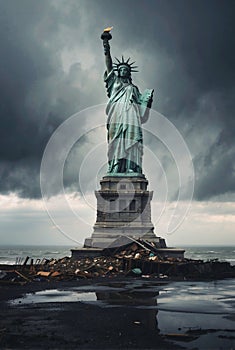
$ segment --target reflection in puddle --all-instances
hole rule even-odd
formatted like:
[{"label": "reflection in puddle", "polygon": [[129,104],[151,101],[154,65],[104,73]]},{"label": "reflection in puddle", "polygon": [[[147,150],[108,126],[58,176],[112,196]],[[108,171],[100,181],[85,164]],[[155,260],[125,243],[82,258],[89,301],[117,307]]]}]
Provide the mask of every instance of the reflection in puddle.
[{"label": "reflection in puddle", "polygon": [[28,293],[22,298],[15,299],[9,302],[13,305],[37,303],[46,303],[57,302],[61,303],[65,302],[92,301],[96,301],[96,294],[93,292],[80,293],[71,291],[69,290],[67,291],[63,290],[54,289],[50,290],[47,290],[41,291],[34,293]]},{"label": "reflection in puddle", "polygon": [[128,322],[135,325],[143,326],[153,331],[159,331],[157,324],[157,298],[156,298],[159,293],[158,291],[153,292],[148,292],[141,290],[136,290],[132,291],[106,292],[96,292],[97,300],[100,300],[111,306],[118,306],[122,307],[126,306],[125,311],[128,317]]}]

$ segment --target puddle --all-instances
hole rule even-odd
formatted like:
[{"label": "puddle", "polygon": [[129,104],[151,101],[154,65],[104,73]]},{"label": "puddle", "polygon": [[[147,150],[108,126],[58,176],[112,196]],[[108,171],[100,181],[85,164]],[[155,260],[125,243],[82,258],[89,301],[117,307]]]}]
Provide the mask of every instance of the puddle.
[{"label": "puddle", "polygon": [[94,303],[98,306],[105,307],[147,307],[151,306],[156,307],[156,298],[159,294],[159,292],[166,284],[146,282],[139,280],[133,280],[135,281],[121,283],[119,282],[103,283],[85,286],[73,287],[66,289],[56,289],[40,291],[35,293],[28,293],[23,297],[9,301],[10,304],[16,306],[37,303],[53,303],[75,302]]},{"label": "puddle", "polygon": [[235,287],[235,279],[212,282],[201,282],[191,285],[185,282],[179,283],[172,283],[170,288],[166,288],[159,293],[158,300],[158,312],[157,317],[159,330],[163,334],[183,334],[195,330],[202,330],[204,333],[196,335],[196,339],[188,342],[177,341],[177,343],[187,349],[235,349],[235,320],[234,315]]},{"label": "puddle", "polygon": [[86,302],[95,301],[97,300],[96,295],[96,293],[92,292],[79,293],[79,292],[67,290],[67,291],[63,290],[54,289],[50,290],[47,290],[41,291],[34,293],[27,293],[24,297],[12,300],[9,303],[12,305],[17,305],[21,304],[22,305],[36,303],[50,303],[55,302],[59,303],[70,302]]}]

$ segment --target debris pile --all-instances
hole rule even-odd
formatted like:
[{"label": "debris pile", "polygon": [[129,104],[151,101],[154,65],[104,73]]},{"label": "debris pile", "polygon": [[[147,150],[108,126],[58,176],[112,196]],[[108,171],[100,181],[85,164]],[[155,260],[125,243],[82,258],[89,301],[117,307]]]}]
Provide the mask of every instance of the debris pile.
[{"label": "debris pile", "polygon": [[67,257],[59,259],[43,259],[34,261],[28,257],[24,261],[22,265],[18,264],[11,270],[8,269],[0,270],[0,283],[8,282],[13,283],[26,283],[31,281],[70,280],[74,280],[84,278],[105,277],[130,276],[136,276],[162,278],[186,280],[195,279],[216,279],[228,277],[235,277],[235,267],[226,262],[221,262],[217,260],[204,261],[181,258],[163,257],[159,255],[157,247],[153,242],[147,242],[143,240],[138,240],[125,246],[104,249],[99,256],[95,257],[86,256],[79,259],[74,259]]},{"label": "debris pile", "polygon": [[88,278],[97,277],[101,276],[104,277],[108,275],[116,275],[123,272],[122,267],[123,261],[114,257],[108,256],[101,256],[94,258],[87,257],[79,260],[75,260],[67,257],[57,260],[53,259],[49,261],[46,261],[42,267],[44,271],[38,271],[37,274],[43,276],[43,272],[49,273],[48,277],[57,277],[61,279],[67,279],[67,280],[75,278]]}]

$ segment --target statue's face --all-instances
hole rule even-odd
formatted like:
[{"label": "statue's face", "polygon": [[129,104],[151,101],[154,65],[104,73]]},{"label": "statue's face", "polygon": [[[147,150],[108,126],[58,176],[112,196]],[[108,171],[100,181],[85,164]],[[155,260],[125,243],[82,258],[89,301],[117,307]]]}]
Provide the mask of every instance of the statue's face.
[{"label": "statue's face", "polygon": [[130,77],[130,69],[129,71],[128,67],[124,66],[121,66],[119,69],[119,76],[125,78]]}]

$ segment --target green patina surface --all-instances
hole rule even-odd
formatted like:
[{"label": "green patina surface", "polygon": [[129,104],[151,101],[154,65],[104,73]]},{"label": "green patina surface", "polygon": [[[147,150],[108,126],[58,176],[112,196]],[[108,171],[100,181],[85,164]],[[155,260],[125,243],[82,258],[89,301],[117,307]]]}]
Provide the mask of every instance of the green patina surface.
[{"label": "green patina surface", "polygon": [[142,95],[137,87],[132,83],[131,72],[136,71],[133,63],[129,63],[129,58],[126,62],[123,57],[121,61],[117,59],[117,63],[113,64],[110,52],[109,40],[113,37],[106,32],[102,34],[101,38],[103,41],[107,70],[105,71],[104,78],[109,99],[106,110],[107,117],[108,147],[108,176],[114,175],[117,176],[140,176],[142,172],[143,140],[142,128],[141,125],[147,121],[149,116],[149,109],[152,103],[153,90],[149,89],[145,90]]}]

